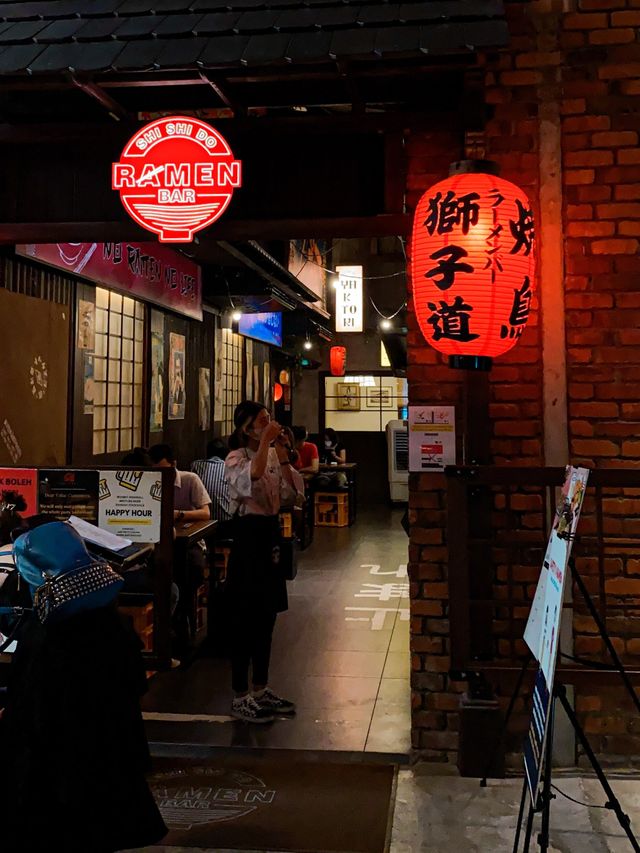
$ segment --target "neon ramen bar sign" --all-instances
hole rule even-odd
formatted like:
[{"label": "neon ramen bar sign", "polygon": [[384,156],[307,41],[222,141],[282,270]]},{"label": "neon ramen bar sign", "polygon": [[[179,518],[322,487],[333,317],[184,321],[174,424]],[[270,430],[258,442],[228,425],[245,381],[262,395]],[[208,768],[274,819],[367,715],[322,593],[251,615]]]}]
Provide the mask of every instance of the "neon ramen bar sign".
[{"label": "neon ramen bar sign", "polygon": [[211,126],[195,118],[176,116],[157,120],[141,128],[127,143],[118,162],[112,164],[112,189],[119,191],[122,203],[132,218],[145,229],[157,234],[161,242],[191,242],[195,233],[215,222],[224,212],[230,203],[234,189],[241,186],[241,162],[235,159],[227,141]]}]

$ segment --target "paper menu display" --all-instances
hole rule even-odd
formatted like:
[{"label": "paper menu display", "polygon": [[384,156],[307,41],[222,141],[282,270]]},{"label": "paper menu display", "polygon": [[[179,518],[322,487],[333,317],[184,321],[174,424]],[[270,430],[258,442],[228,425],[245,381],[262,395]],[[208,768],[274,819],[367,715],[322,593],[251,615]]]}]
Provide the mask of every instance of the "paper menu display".
[{"label": "paper menu display", "polygon": [[77,517],[72,515],[68,521],[79,534],[86,541],[112,551],[118,552],[124,550],[132,545],[132,541],[101,529]]}]

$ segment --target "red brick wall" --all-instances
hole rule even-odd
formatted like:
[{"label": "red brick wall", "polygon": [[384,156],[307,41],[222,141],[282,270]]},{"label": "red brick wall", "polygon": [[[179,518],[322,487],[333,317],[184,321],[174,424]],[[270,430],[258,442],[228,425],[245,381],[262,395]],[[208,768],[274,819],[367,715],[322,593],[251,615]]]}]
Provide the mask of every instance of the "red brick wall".
[{"label": "red brick wall", "polygon": [[[639,0],[581,0],[572,11],[555,13],[536,4],[508,4],[511,48],[481,58],[485,69],[485,96],[491,112],[486,128],[487,156],[499,162],[502,176],[524,187],[539,219],[539,116],[541,99],[556,98],[561,116],[569,434],[571,463],[593,467],[640,466],[640,178],[640,43],[635,32],[640,23]],[[449,681],[449,626],[445,498],[443,477],[436,475],[410,475],[412,638],[413,746],[429,760],[454,761],[457,755],[458,685]],[[539,316],[535,309],[525,333],[515,349],[497,361],[491,374],[492,455],[494,464],[544,465],[542,394],[542,363]],[[578,688],[576,705],[597,751],[617,755],[640,755],[640,744],[628,703],[617,688]],[[409,385],[411,402],[461,403],[461,379],[422,339],[409,304]],[[408,207],[413,210],[422,192],[445,175],[449,161],[462,154],[460,140],[413,135],[409,141]],[[612,596],[640,595],[638,560],[629,555],[616,555],[607,562],[607,593]],[[640,632],[626,615],[614,616],[609,626],[630,663],[640,665]],[[639,521],[627,519],[639,509],[616,498],[606,507],[605,530],[638,533]],[[574,626],[576,653],[603,655],[591,623],[577,606]],[[594,525],[593,506],[587,504],[583,531]],[[524,589],[534,590],[529,567],[522,566]],[[517,728],[526,722],[524,702],[519,702]],[[584,571],[589,576],[594,570],[586,561]],[[595,592],[598,579],[589,578]]]}]

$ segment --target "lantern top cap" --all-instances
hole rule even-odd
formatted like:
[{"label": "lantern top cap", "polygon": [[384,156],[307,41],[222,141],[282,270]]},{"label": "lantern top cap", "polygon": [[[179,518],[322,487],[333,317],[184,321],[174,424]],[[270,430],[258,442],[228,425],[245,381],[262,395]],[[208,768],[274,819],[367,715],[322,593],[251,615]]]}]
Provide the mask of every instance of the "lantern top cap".
[{"label": "lantern top cap", "polygon": [[494,161],[485,159],[465,159],[451,163],[449,170],[449,177],[461,174],[470,174],[477,173],[498,176],[500,172],[499,164]]}]

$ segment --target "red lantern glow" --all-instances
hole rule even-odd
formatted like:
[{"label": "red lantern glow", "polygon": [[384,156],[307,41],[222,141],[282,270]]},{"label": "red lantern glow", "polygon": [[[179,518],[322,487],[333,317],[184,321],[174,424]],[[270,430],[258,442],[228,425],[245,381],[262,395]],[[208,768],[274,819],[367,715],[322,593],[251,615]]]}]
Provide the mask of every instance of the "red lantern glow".
[{"label": "red lantern glow", "polygon": [[346,348],[342,346],[333,346],[330,351],[330,368],[332,376],[342,376],[345,374],[346,366]]},{"label": "red lantern glow", "polygon": [[513,184],[489,173],[459,172],[435,185],[424,194],[417,207],[414,220],[411,258],[414,306],[422,334],[435,349],[450,356],[453,366],[490,366],[490,359],[506,352],[518,341],[527,323],[534,285],[535,267],[534,226],[530,202],[524,192]]},{"label": "red lantern glow", "polygon": [[278,402],[282,399],[283,395],[283,388],[280,383],[276,382],[274,385],[274,391],[273,396],[274,402]]}]

